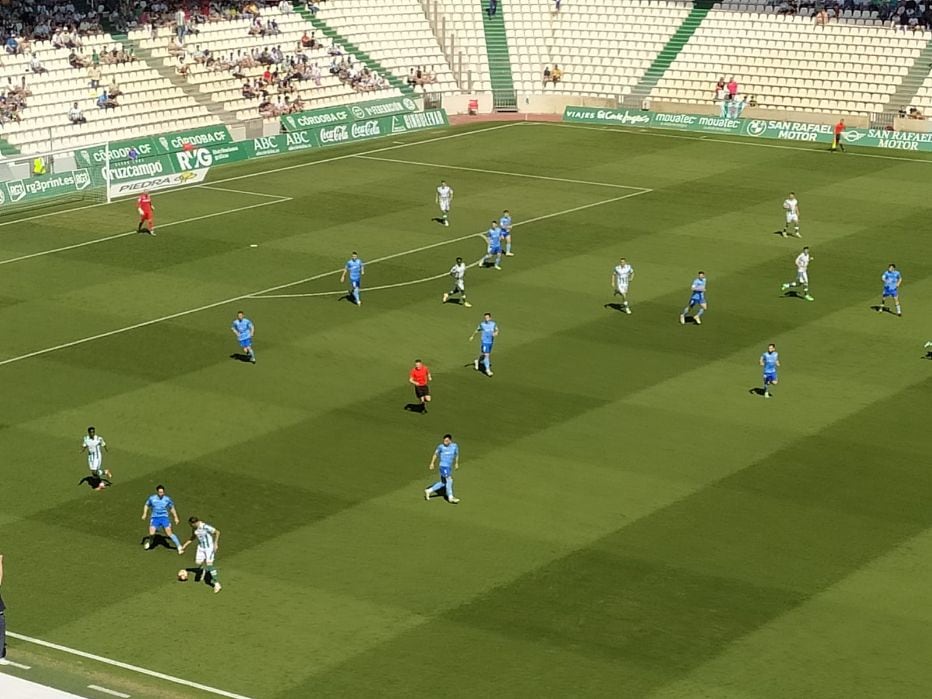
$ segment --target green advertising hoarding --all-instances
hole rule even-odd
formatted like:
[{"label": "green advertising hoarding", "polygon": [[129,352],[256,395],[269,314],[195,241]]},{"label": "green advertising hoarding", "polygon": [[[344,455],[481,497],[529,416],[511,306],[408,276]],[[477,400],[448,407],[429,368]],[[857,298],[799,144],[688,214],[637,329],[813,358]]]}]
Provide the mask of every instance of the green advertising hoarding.
[{"label": "green advertising hoarding", "polygon": [[[817,124],[798,121],[727,118],[706,115],[654,112],[625,109],[608,109],[570,106],[564,110],[563,120],[567,122],[680,130],[706,133],[725,134],[755,138],[798,141],[830,144],[833,139],[833,126],[829,124]],[[846,128],[843,134],[844,144],[886,149],[925,152],[932,152],[932,133],[897,132],[880,129]]]},{"label": "green advertising hoarding", "polygon": [[90,169],[80,169],[69,171],[41,176],[0,182],[0,207],[12,204],[30,203],[40,199],[83,192],[92,185],[92,175]]},{"label": "green advertising hoarding", "polygon": [[[220,125],[170,133],[154,137],[142,137],[135,139],[114,142],[109,145],[109,163],[131,163],[161,155],[166,155],[183,149],[186,143],[198,147],[213,146],[232,143],[233,139],[226,126]],[[107,161],[107,148],[103,146],[75,151],[76,160],[81,167],[103,166]]]},{"label": "green advertising hoarding", "polygon": [[320,126],[329,126],[407,113],[415,112],[419,109],[417,103],[408,97],[396,97],[384,99],[373,100],[351,104],[305,111],[281,117],[281,126],[288,131],[296,131],[309,129]]}]

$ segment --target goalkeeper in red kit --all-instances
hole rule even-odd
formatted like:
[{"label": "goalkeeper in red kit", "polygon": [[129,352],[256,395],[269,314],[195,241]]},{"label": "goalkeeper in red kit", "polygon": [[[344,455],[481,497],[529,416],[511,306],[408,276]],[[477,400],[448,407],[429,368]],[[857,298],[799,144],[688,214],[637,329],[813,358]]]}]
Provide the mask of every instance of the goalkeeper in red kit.
[{"label": "goalkeeper in red kit", "polygon": [[146,233],[153,236],[155,235],[154,226],[154,218],[152,202],[148,191],[144,191],[138,198],[137,203],[137,207],[140,218],[137,230],[138,233]]}]

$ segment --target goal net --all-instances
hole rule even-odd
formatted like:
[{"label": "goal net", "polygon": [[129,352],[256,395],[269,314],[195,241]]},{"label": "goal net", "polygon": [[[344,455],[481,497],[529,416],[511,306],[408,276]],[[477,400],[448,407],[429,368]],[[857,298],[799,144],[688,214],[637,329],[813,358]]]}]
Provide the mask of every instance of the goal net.
[{"label": "goal net", "polygon": [[101,162],[86,161],[81,163],[75,149],[50,151],[43,153],[15,155],[0,160],[0,216],[7,216],[34,209],[72,206],[76,203],[90,204],[110,202],[107,181],[108,175],[109,145],[103,144],[93,148],[97,152],[102,153]]}]

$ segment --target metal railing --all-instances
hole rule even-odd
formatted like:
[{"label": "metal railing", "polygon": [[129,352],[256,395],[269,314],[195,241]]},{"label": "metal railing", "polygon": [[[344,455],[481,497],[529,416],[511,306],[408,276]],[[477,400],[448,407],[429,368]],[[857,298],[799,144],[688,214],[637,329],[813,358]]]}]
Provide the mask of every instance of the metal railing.
[{"label": "metal railing", "polygon": [[474,79],[472,70],[466,63],[464,52],[460,47],[456,34],[452,31],[447,32],[447,20],[441,9],[437,0],[419,0],[428,22],[454,78],[461,91],[472,92]]}]

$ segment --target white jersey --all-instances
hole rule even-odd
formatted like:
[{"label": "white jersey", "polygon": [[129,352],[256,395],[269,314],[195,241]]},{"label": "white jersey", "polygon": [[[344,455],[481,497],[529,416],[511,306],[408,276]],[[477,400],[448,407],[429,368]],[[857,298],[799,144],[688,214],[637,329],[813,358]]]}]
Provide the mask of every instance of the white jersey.
[{"label": "white jersey", "polygon": [[450,275],[455,279],[459,281],[463,281],[466,271],[467,267],[465,263],[459,264],[454,264],[450,270]]},{"label": "white jersey", "polygon": [[806,252],[801,252],[797,257],[795,261],[797,268],[798,272],[806,272],[811,258],[810,254]]},{"label": "white jersey", "polygon": [[216,529],[207,523],[201,522],[193,533],[198,543],[198,548],[207,551],[213,551],[215,548],[215,537]]},{"label": "white jersey", "polygon": [[616,265],[614,269],[614,273],[616,284],[619,288],[626,287],[628,286],[633,276],[633,269],[631,265],[626,263],[625,265]]},{"label": "white jersey", "polygon": [[92,470],[98,470],[102,460],[102,447],[106,446],[104,439],[99,435],[95,435],[93,438],[86,434],[83,439],[83,445],[87,451],[88,464]]},{"label": "white jersey", "polygon": [[795,197],[786,199],[783,204],[783,207],[786,213],[786,217],[788,221],[797,221],[799,216],[798,207],[798,201]]},{"label": "white jersey", "polygon": [[437,198],[441,205],[445,204],[448,205],[451,201],[453,196],[453,192],[452,188],[447,185],[437,187]]}]

